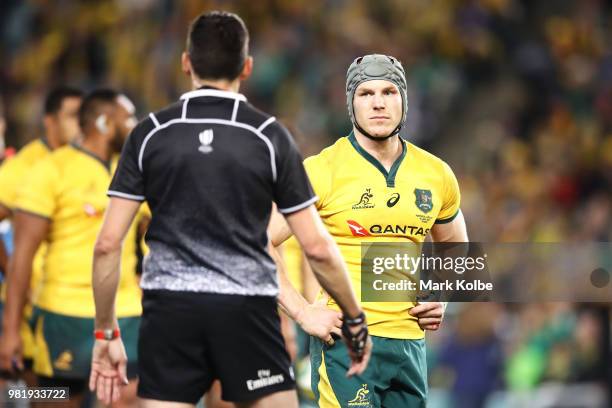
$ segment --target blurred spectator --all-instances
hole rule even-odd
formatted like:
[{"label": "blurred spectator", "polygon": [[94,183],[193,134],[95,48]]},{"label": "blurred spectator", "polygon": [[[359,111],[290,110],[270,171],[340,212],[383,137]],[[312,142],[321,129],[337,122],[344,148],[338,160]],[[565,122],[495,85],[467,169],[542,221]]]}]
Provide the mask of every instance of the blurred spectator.
[{"label": "blurred spectator", "polygon": [[[212,0],[158,1],[146,0],[71,2],[21,1],[8,0],[0,3],[0,87],[5,103],[8,146],[20,146],[39,132],[34,128],[42,94],[56,83],[70,83],[87,88],[104,83],[128,91],[143,112],[154,110],[175,99],[189,85],[174,63],[184,46],[184,24],[204,9],[222,8],[240,13],[251,30],[255,70],[244,92],[254,104],[276,113],[294,132],[305,155],[314,154],[350,130],[343,91],[337,84],[344,82],[344,68],[358,55],[375,52],[393,54],[406,66],[409,85],[408,123],[401,135],[442,156],[456,171],[462,191],[462,206],[472,241],[511,242],[611,241],[612,235],[612,56],[610,49],[610,9],[604,1],[450,0],[418,1],[317,0],[221,1]],[[548,381],[602,381],[605,375],[596,364],[602,348],[594,339],[603,336],[602,319],[568,304],[476,308],[473,304],[451,308],[444,332],[432,336],[432,384],[448,384],[456,398],[456,406],[482,406],[495,388],[530,389]]]}]

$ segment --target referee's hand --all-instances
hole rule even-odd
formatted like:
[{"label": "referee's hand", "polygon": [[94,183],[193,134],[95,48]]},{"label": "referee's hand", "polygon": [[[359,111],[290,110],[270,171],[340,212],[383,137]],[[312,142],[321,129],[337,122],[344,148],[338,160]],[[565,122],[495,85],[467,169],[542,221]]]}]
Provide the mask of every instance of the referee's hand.
[{"label": "referee's hand", "polygon": [[122,341],[119,337],[112,340],[95,340],[92,356],[91,372],[89,382],[89,387],[92,392],[96,391],[98,399],[107,405],[118,401],[120,397],[121,388],[128,385],[127,372],[127,355]]}]

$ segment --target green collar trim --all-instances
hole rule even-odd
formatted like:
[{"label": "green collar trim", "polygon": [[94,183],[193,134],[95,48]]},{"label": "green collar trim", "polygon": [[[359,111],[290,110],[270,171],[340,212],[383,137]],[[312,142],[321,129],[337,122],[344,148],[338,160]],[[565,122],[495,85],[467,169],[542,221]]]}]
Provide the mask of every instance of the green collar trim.
[{"label": "green collar trim", "polygon": [[406,155],[407,150],[405,142],[400,136],[399,139],[401,141],[403,150],[400,156],[396,160],[391,167],[389,173],[380,162],[359,145],[352,130],[348,137],[348,139],[357,152],[364,158],[378,169],[382,173],[385,178],[388,187],[395,188],[395,178],[398,170],[400,166]]},{"label": "green collar trim", "polygon": [[111,161],[105,161],[98,156],[96,155],[92,152],[86,149],[80,145],[74,142],[73,142],[69,144],[71,147],[92,158],[104,166],[106,170],[110,173],[111,171]]},{"label": "green collar trim", "polygon": [[50,151],[52,150],[50,146],[46,137],[47,136],[41,136],[39,139],[42,144]]}]

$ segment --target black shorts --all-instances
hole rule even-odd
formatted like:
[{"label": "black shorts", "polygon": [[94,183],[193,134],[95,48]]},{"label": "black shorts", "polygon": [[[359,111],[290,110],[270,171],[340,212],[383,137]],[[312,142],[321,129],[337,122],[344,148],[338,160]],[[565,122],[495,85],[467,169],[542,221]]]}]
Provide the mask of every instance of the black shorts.
[{"label": "black shorts", "polygon": [[195,404],[210,387],[213,380],[220,379],[222,386],[222,399],[229,401],[251,401],[276,392],[295,389],[294,376],[281,332],[276,300],[272,297],[228,295],[155,290],[144,291],[143,308],[138,347],[138,368],[139,374],[138,397],[150,399],[190,403]]}]

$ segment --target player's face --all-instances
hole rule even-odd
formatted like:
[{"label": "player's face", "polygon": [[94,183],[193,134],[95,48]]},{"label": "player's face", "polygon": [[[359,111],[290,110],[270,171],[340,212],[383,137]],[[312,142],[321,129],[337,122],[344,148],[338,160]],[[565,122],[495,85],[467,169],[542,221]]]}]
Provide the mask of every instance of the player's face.
[{"label": "player's face", "polygon": [[61,141],[65,144],[73,141],[79,136],[80,130],[78,120],[78,114],[81,103],[81,97],[68,97],[62,100],[61,108],[54,116],[54,121],[57,127]]},{"label": "player's face", "polygon": [[353,101],[354,112],[357,122],[362,128],[372,136],[377,137],[387,137],[398,125],[402,117],[402,100],[401,95],[396,85],[391,82],[384,80],[370,80],[362,83],[357,87]]},{"label": "player's face", "polygon": [[115,116],[116,130],[115,135],[112,141],[112,147],[115,152],[120,152],[124,143],[132,129],[133,129],[137,122],[134,113],[135,111],[133,105],[125,98],[127,101],[120,99],[115,110]]}]

